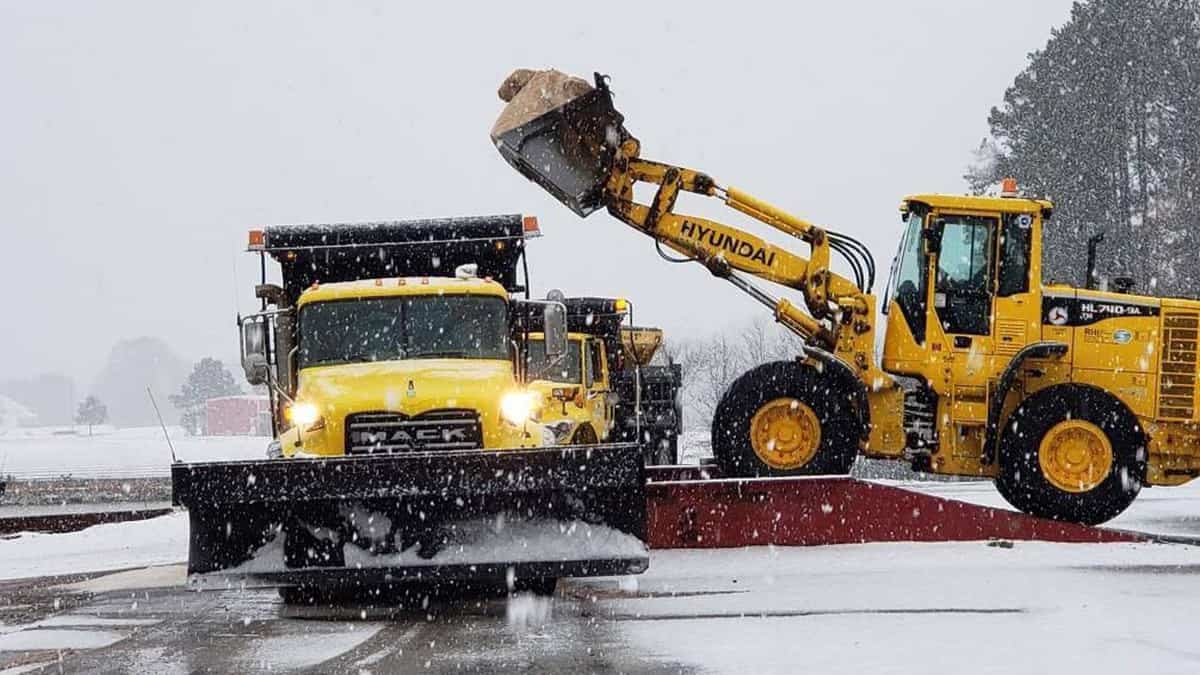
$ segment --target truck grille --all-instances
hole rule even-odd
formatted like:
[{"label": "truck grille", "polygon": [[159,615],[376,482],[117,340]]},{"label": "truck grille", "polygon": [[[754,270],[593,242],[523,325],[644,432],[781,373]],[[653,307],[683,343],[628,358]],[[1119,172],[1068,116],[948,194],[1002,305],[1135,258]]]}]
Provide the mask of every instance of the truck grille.
[{"label": "truck grille", "polygon": [[1200,327],[1200,316],[1193,313],[1166,313],[1163,322],[1163,341],[1159,398],[1159,416],[1165,418],[1176,418],[1189,419],[1193,417],[1196,385],[1198,331]]},{"label": "truck grille", "polygon": [[389,453],[477,449],[482,448],[482,432],[478,414],[470,410],[437,410],[410,417],[401,413],[387,412],[356,413],[346,418],[346,455],[383,454]]}]

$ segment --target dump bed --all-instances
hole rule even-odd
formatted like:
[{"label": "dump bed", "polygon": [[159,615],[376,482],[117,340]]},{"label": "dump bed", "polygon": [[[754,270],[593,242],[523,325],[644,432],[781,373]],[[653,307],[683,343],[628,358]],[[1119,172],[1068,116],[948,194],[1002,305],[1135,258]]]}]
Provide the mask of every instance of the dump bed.
[{"label": "dump bed", "polygon": [[517,284],[517,267],[524,250],[525,239],[536,231],[536,222],[517,214],[399,221],[329,224],[277,225],[262,228],[260,243],[251,242],[250,250],[265,252],[279,262],[288,304],[294,304],[301,292],[312,284],[407,276],[453,276],[458,265],[475,263],[478,267],[478,276],[492,278],[513,292],[524,289]]}]

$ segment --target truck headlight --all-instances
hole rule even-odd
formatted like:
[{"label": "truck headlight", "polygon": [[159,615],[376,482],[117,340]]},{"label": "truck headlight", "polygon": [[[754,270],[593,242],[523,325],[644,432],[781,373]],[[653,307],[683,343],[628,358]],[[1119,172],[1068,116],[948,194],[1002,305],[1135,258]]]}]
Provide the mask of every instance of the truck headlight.
[{"label": "truck headlight", "polygon": [[311,403],[303,402],[296,402],[287,408],[287,417],[293,424],[303,430],[308,431],[319,429],[324,426],[324,421],[317,406]]},{"label": "truck headlight", "polygon": [[524,391],[513,391],[505,394],[500,400],[500,415],[507,422],[515,426],[520,426],[532,419],[537,407],[537,397],[535,393]]}]

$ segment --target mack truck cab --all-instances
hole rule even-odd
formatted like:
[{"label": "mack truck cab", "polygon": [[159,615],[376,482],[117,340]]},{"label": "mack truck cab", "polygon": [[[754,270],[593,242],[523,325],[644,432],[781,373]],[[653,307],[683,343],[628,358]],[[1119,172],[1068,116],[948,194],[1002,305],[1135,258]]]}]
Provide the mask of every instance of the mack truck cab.
[{"label": "mack truck cab", "polygon": [[277,436],[268,453],[272,457],[365,455],[420,451],[531,448],[554,444],[553,437],[539,421],[541,395],[529,387],[524,355],[529,343],[530,314],[537,314],[539,352],[556,362],[567,356],[564,310],[558,303],[525,299],[515,271],[527,239],[541,235],[534,218],[511,217],[492,220],[472,219],[410,223],[321,226],[281,226],[251,232],[249,248],[279,261],[284,285],[261,284],[257,294],[274,309],[243,319],[243,365],[249,382],[268,384],[273,398]]},{"label": "mack truck cab", "polygon": [[[507,290],[498,283],[465,273],[459,278],[405,277],[315,285],[302,293],[297,303],[296,387],[294,400],[284,409],[289,428],[280,435],[280,452],[284,457],[300,453],[317,456],[370,454],[412,450],[454,450],[536,447],[552,442],[537,419],[540,397],[520,384],[515,363],[518,335],[514,338]],[[539,333],[538,347],[545,353],[545,338]]]}]

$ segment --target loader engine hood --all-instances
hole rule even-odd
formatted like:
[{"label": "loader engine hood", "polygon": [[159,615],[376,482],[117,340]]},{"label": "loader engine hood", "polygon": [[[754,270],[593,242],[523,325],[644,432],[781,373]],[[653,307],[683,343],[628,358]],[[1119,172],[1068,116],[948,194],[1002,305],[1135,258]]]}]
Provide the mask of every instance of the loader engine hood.
[{"label": "loader engine hood", "polygon": [[438,450],[493,449],[537,446],[541,440],[541,426],[531,420],[520,426],[502,419],[501,403],[505,396],[520,392],[511,362],[503,360],[440,359],[413,360],[347,364],[308,368],[299,372],[296,403],[315,406],[321,420],[307,429],[294,427],[282,439],[284,454],[335,455],[365,453],[363,446],[374,442],[378,451],[405,449]]}]

